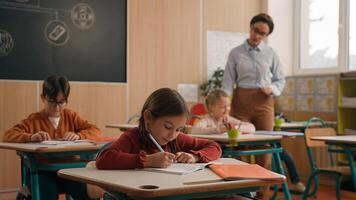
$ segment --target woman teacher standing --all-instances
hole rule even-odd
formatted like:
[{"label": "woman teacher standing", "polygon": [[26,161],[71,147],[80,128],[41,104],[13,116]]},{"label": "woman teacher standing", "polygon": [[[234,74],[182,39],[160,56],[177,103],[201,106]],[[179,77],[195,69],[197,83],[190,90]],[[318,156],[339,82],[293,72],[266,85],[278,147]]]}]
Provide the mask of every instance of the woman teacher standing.
[{"label": "woman teacher standing", "polygon": [[[228,59],[224,74],[223,83],[223,88],[228,94],[233,95],[230,115],[240,120],[253,123],[257,130],[273,130],[274,116],[274,108],[273,97],[281,94],[285,84],[285,80],[279,59],[275,51],[263,41],[272,33],[274,26],[273,19],[268,15],[263,13],[255,16],[251,19],[250,24],[249,38],[241,45],[231,50]],[[257,163],[265,167],[269,168],[270,162],[270,157],[264,156],[256,156]],[[237,87],[234,89],[235,83]]]}]

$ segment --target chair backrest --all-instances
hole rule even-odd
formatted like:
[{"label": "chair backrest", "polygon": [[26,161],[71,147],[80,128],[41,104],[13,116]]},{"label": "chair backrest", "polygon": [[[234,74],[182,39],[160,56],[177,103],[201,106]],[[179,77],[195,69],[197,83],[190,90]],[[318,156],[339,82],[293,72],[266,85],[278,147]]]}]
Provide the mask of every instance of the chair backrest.
[{"label": "chair backrest", "polygon": [[112,142],[108,142],[104,144],[98,151],[96,155],[96,159],[95,157],[96,160],[98,157],[106,148],[112,144]]},{"label": "chair backrest", "polygon": [[191,115],[187,123],[188,125],[192,125],[192,126],[196,124],[201,118],[201,116],[205,115],[206,113],[207,115],[207,111],[204,104],[202,103],[198,103],[194,105],[193,105],[190,110],[190,113]]},{"label": "chair backrest", "polygon": [[[312,117],[314,118],[309,119],[306,124],[305,135],[305,142],[308,148],[309,147],[321,147],[326,146],[325,142],[321,141],[311,140],[311,137],[322,136],[335,136],[336,134],[335,130],[332,128],[326,126],[325,122],[321,119],[317,117]],[[315,123],[320,123],[320,126],[316,126]]]},{"label": "chair backrest", "polygon": [[203,115],[207,114],[207,111],[204,104],[202,103],[198,103],[196,104],[193,106],[192,106],[190,111],[192,115]]},{"label": "chair backrest", "polygon": [[141,116],[141,114],[136,114],[131,116],[130,116],[127,121],[128,124],[134,123],[133,124],[139,123],[138,122]]},{"label": "chair backrest", "polygon": [[310,139],[311,137],[322,136],[334,136],[336,135],[336,131],[332,128],[324,127],[317,127],[315,128],[307,128],[305,131],[305,135],[306,145],[309,147],[319,147],[326,146],[325,142],[321,141],[312,140]]}]

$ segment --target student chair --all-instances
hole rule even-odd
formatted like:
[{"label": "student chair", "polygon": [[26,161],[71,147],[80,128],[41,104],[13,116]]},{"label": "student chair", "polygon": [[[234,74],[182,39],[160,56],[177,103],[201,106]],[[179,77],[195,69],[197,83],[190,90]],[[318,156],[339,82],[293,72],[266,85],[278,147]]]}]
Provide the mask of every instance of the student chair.
[{"label": "student chair", "polygon": [[196,124],[201,118],[201,116],[206,115],[208,111],[206,109],[204,104],[202,103],[198,103],[194,105],[193,105],[190,110],[190,114],[191,114],[187,124],[192,126]]},{"label": "student chair", "polygon": [[[87,184],[87,195],[92,199],[96,199],[100,200],[103,196],[104,198],[105,191],[101,188],[95,185]],[[107,142],[106,144],[101,147],[97,153],[95,160],[101,153],[113,142]],[[95,163],[95,161],[90,161],[86,166],[86,168],[96,168]]]},{"label": "student chair", "polygon": [[[336,195],[338,200],[342,199],[341,198],[340,190],[341,180],[342,177],[348,175],[352,175],[348,166],[341,166],[319,167],[317,166],[312,152],[312,147],[321,147],[328,146],[322,141],[315,141],[310,139],[311,137],[320,136],[335,136],[336,134],[335,129],[326,126],[323,120],[319,118],[311,118],[307,123],[305,133],[305,142],[310,166],[311,170],[311,174],[308,179],[307,185],[304,193],[303,194],[303,199],[306,200],[310,195],[315,197],[319,187],[318,174],[328,174],[333,175],[336,179]],[[310,128],[311,122],[319,122],[321,125],[321,127],[316,127]],[[341,150],[332,149],[328,147],[329,154],[332,153],[340,153]],[[314,180],[314,186],[313,191],[309,192],[309,191]]]},{"label": "student chair", "polygon": [[129,124],[133,123],[134,124],[138,123],[141,116],[141,114],[137,114],[130,116],[127,121],[128,125]]}]

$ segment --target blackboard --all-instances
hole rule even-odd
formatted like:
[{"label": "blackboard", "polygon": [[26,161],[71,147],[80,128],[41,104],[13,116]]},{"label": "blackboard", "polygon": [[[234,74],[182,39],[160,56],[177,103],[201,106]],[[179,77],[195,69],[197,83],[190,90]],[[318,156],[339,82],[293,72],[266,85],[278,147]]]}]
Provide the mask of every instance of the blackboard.
[{"label": "blackboard", "polygon": [[127,10],[127,0],[121,0],[9,0],[0,0],[0,79],[31,80],[42,80],[51,75],[65,75],[71,81],[126,82],[126,58]]}]

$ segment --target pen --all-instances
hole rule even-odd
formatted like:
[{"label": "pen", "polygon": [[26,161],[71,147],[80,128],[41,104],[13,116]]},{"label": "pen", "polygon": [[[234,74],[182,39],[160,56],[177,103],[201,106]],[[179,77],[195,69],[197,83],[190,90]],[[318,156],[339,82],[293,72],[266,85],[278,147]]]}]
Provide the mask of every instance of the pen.
[{"label": "pen", "polygon": [[161,152],[165,152],[164,151],[162,148],[153,137],[149,132],[148,135],[149,137],[156,146]]}]

